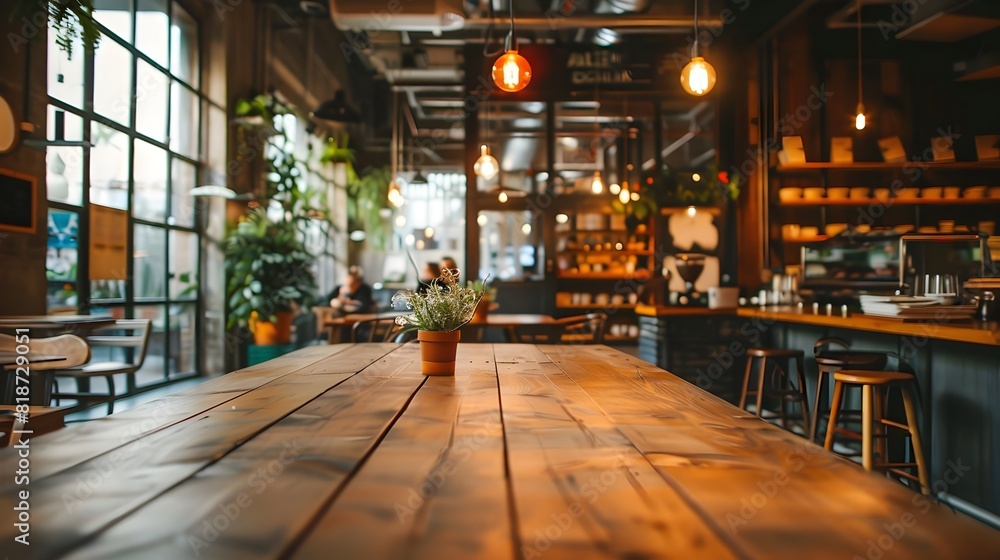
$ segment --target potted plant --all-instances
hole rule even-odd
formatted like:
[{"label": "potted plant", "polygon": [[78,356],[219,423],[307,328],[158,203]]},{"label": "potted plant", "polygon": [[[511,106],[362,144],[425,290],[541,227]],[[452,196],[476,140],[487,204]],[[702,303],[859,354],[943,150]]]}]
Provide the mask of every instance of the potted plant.
[{"label": "potted plant", "polygon": [[[33,24],[40,8],[47,12],[49,23],[56,35],[56,45],[67,54],[67,58],[72,58],[74,43],[79,40],[86,51],[92,51],[97,48],[101,37],[95,18],[93,0],[15,0],[10,19],[13,22],[29,21]],[[24,41],[24,37],[16,38],[11,39]]]},{"label": "potted plant", "polygon": [[392,299],[394,308],[400,303],[413,313],[396,318],[396,322],[408,330],[417,330],[421,353],[421,370],[424,375],[454,375],[457,346],[460,339],[460,328],[471,320],[476,309],[485,294],[485,288],[478,290],[471,287],[462,287],[458,281],[458,271],[445,269],[440,278],[432,280],[426,290],[422,292],[407,290],[397,292]]},{"label": "potted plant", "polygon": [[230,309],[227,327],[241,326],[250,329],[257,345],[288,344],[291,337],[291,321],[294,305],[304,306],[311,305],[311,295],[316,286],[311,266],[314,258],[307,252],[298,229],[293,221],[270,221],[264,208],[256,208],[229,234],[225,246],[226,268],[228,278],[227,296]]}]

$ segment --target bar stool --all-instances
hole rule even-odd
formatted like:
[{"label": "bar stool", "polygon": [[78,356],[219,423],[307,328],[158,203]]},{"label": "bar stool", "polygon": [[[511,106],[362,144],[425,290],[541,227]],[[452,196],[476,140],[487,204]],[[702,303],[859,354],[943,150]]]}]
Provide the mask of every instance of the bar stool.
[{"label": "bar stool", "polygon": [[[798,402],[802,412],[804,432],[809,430],[810,425],[804,373],[804,353],[799,350],[793,350],[766,348],[749,348],[747,352],[748,359],[740,399],[740,407],[745,410],[748,396],[756,396],[756,415],[763,419],[763,401],[766,396],[780,399],[780,417],[782,427],[788,429],[787,403]],[[759,364],[757,390],[749,389],[755,362]],[[795,362],[797,376],[796,383],[792,383],[790,365]],[[774,366],[768,371],[769,359]],[[766,380],[770,376],[770,384],[766,388]]]},{"label": "bar stool", "polygon": [[[809,430],[809,440],[817,443],[818,427],[820,421],[828,416],[830,409],[826,406],[825,392],[828,376],[839,370],[847,369],[880,370],[884,368],[888,357],[884,353],[869,351],[849,351],[849,342],[839,338],[831,337],[819,339],[814,345],[813,351],[818,370],[816,393],[811,416],[813,420]],[[839,346],[846,350],[829,350],[830,346]],[[855,413],[858,411],[840,411],[842,412]]]},{"label": "bar stool", "polygon": [[[824,447],[828,450],[832,450],[835,435],[839,434],[862,439],[862,464],[866,471],[878,470],[918,482],[924,495],[929,493],[929,481],[919,431],[915,403],[915,385],[913,376],[907,373],[891,371],[841,370],[832,374],[835,382],[829,422]],[[837,422],[846,387],[860,387],[862,391],[862,434],[844,428],[837,427]],[[889,463],[886,451],[886,437],[910,437],[915,463]],[[897,386],[902,393],[906,422],[900,423],[883,417],[889,390]],[[907,434],[889,434],[889,428],[904,430]],[[916,467],[917,477],[906,470]]]}]

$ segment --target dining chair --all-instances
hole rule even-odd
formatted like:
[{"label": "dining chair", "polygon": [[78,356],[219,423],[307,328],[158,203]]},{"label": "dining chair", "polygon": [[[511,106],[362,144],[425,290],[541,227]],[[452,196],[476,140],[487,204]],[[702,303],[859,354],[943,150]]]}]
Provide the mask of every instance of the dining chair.
[{"label": "dining chair", "polygon": [[[53,371],[62,368],[78,366],[87,362],[91,355],[90,347],[84,339],[74,335],[61,335],[44,338],[29,338],[26,343],[19,342],[14,336],[0,333],[0,351],[17,352],[19,346],[28,347],[29,353],[29,397],[40,402],[49,403],[54,378]],[[0,412],[0,447],[9,446],[15,438],[15,434],[24,428],[25,418],[17,416],[12,408],[5,407]],[[3,368],[8,372],[4,377],[3,403],[12,405],[16,403],[17,380],[15,372],[19,366],[13,365]],[[58,360],[40,362],[30,362],[30,354],[62,358]],[[29,406],[29,417],[48,407]],[[46,372],[41,375],[34,375],[30,372]]]},{"label": "dining chair", "polygon": [[566,342],[580,344],[603,344],[605,326],[607,319],[607,314],[600,312],[595,312],[582,315],[568,317],[557,320],[557,322],[564,327],[565,331],[561,339],[562,342]]},{"label": "dining chair", "polygon": [[554,344],[559,343],[566,332],[566,325],[562,323],[557,322],[555,323],[517,325],[512,328],[513,338],[512,342],[534,344]]},{"label": "dining chair", "polygon": [[[127,387],[131,390],[136,386],[135,373],[142,368],[147,352],[152,326],[151,321],[144,319],[124,319],[115,321],[115,325],[96,330],[93,335],[86,337],[87,343],[94,347],[120,348],[132,351],[128,361],[90,361],[76,367],[58,369],[54,372],[57,377],[73,378],[77,385],[77,393],[65,393],[57,390],[51,395],[58,402],[65,398],[76,400],[80,404],[95,403],[108,403],[108,414],[113,413],[115,396],[114,376],[120,374],[127,375]],[[104,377],[108,387],[108,394],[96,393],[89,390],[89,380],[95,377]]]},{"label": "dining chair", "polygon": [[395,323],[395,316],[368,319],[356,322],[352,327],[351,334],[351,342],[381,342],[400,341],[396,339],[403,332],[403,327]]}]

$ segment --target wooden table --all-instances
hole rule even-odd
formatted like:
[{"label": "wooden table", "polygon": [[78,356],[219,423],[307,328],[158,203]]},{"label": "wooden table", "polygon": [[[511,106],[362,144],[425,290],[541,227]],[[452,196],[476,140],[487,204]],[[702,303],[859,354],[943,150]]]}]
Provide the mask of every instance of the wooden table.
[{"label": "wooden table", "polygon": [[[867,558],[869,546],[888,546],[883,558],[996,558],[1000,533],[754,417],[657,368],[605,346],[497,344],[461,344],[456,377],[420,376],[417,343],[312,346],[143,406],[32,440],[31,454],[31,551],[35,558],[269,558],[588,559],[592,558],[823,559]],[[15,505],[13,475],[0,478],[0,555],[9,551],[16,530],[10,520]],[[0,451],[0,472],[15,472],[16,450]]]},{"label": "wooden table", "polygon": [[115,325],[115,319],[109,316],[91,315],[39,315],[37,316],[8,316],[0,317],[0,330],[10,330],[22,328],[52,331],[82,329],[96,329]]}]

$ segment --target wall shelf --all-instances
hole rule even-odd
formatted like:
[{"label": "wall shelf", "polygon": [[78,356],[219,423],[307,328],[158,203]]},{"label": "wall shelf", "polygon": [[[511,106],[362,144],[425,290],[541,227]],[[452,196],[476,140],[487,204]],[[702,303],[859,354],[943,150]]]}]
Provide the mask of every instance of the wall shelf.
[{"label": "wall shelf", "polygon": [[609,250],[603,249],[598,250],[596,249],[563,249],[558,251],[560,254],[565,253],[575,254],[610,255],[620,255],[625,256],[632,255],[649,256],[654,254],[654,252],[650,250],[630,250],[626,249],[618,250],[613,249]]},{"label": "wall shelf", "polygon": [[557,278],[562,279],[597,280],[635,280],[644,281],[652,274],[647,269],[630,274],[626,274],[606,272],[575,273],[563,271],[557,272]]},{"label": "wall shelf", "polygon": [[821,198],[819,199],[803,199],[789,200],[778,202],[782,206],[866,206],[872,204],[879,204],[890,203],[894,205],[968,205],[991,204],[1000,204],[1000,199],[994,198],[898,198],[881,199],[873,198],[835,199]]},{"label": "wall shelf", "polygon": [[868,172],[866,171],[899,171],[916,168],[925,169],[960,170],[977,170],[1000,169],[1000,161],[970,161],[936,162],[906,161],[908,162],[862,162],[844,163],[822,162],[810,162],[795,164],[780,164],[773,169],[780,173],[797,173],[830,170]]},{"label": "wall shelf", "polygon": [[562,305],[555,306],[559,309],[597,310],[602,309],[634,309],[637,305],[629,303],[619,304],[607,303],[607,304],[592,303],[590,304]]}]

